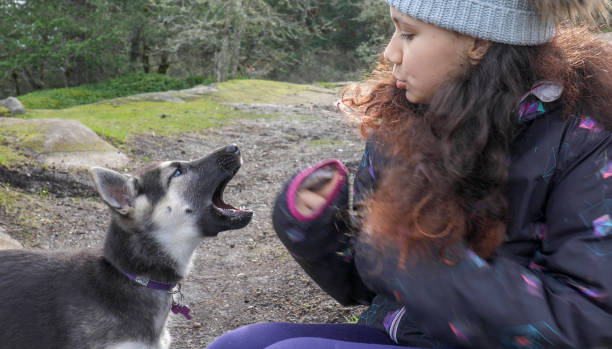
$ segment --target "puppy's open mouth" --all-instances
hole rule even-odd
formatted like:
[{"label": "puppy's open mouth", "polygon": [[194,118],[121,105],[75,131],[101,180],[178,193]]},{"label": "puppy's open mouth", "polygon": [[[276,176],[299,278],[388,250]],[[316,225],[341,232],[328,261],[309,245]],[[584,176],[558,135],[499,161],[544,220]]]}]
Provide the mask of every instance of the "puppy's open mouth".
[{"label": "puppy's open mouth", "polygon": [[237,221],[250,218],[253,212],[249,210],[246,210],[241,208],[237,208],[223,201],[223,194],[228,182],[232,179],[233,175],[227,178],[222,182],[220,184],[215,191],[212,198],[213,207],[220,215],[229,219],[233,221],[235,220]]}]

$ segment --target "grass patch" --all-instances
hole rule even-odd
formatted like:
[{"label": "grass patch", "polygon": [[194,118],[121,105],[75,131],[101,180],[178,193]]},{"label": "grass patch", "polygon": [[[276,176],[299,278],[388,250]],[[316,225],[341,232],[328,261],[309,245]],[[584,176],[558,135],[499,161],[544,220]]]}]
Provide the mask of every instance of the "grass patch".
[{"label": "grass patch", "polygon": [[82,85],[77,87],[42,90],[19,96],[19,99],[27,109],[59,109],[73,106],[93,103],[103,100],[143,93],[183,89],[189,88],[201,84],[207,84],[214,81],[210,78],[206,78],[195,76],[184,79],[178,79],[167,75],[159,74],[134,73],[108,80],[104,82],[94,84]]},{"label": "grass patch", "polygon": [[37,235],[35,232],[41,230],[41,224],[39,218],[32,212],[39,209],[39,204],[38,200],[28,195],[15,190],[8,184],[0,183],[0,208],[3,208],[6,214],[16,218],[16,222],[20,224],[20,230],[13,232],[18,236],[12,236],[21,242],[32,240]]},{"label": "grass patch", "polygon": [[10,167],[15,164],[24,162],[26,161],[26,157],[17,152],[12,148],[10,147],[10,143],[3,134],[0,134],[0,164],[6,167]]},{"label": "grass patch", "polygon": [[[303,100],[300,94],[321,93],[329,94],[326,88],[314,86],[262,80],[233,80],[217,84],[218,92],[182,103],[153,101],[134,101],[125,99],[109,102],[74,106],[62,109],[28,109],[28,113],[17,117],[24,119],[47,119],[51,118],[70,119],[79,121],[105,139],[121,149],[125,144],[129,137],[140,134],[152,134],[162,136],[201,131],[210,127],[220,126],[233,119],[271,117],[271,115],[248,113],[220,103],[227,102],[284,104],[291,103],[295,100]],[[25,128],[11,132],[10,136],[16,137],[26,149],[35,149],[39,146],[41,130],[32,130]],[[318,140],[313,146],[324,146],[345,145],[341,143],[334,144],[328,140]],[[16,160],[15,152],[8,152],[4,159],[0,161],[9,162]],[[71,93],[62,95],[78,95],[79,91],[75,89],[67,89]],[[38,92],[39,96],[54,92],[50,90]],[[131,88],[127,88],[123,92],[127,93]],[[124,81],[127,86],[130,79]],[[93,91],[98,94],[104,91]],[[8,147],[12,144],[3,144]],[[117,92],[119,87],[113,89]],[[30,93],[30,97],[36,96]]]},{"label": "grass patch", "polygon": [[[213,79],[195,76],[184,79],[178,79],[165,75],[140,73],[127,75],[96,84],[82,85],[77,87],[42,90],[19,96],[19,100],[23,103],[26,109],[60,109],[143,93],[185,89],[193,86],[212,83]],[[213,100],[223,102],[252,103],[289,104],[296,101],[289,101],[288,98],[295,97],[302,93],[328,93],[339,86],[337,83],[330,83],[320,82],[313,85],[305,85],[274,81],[260,80],[237,79],[215,84],[220,92],[214,94]]]},{"label": "grass patch", "polygon": [[335,82],[314,82],[313,84],[321,86],[328,89],[335,89],[339,87],[343,86],[343,84]]},{"label": "grass patch", "polygon": [[314,140],[309,140],[309,145],[316,147],[347,147],[348,143],[344,141],[340,140],[324,139],[312,139]]},{"label": "grass patch", "polygon": [[18,196],[17,195],[14,191],[10,190],[10,188],[8,185],[4,185],[0,184],[0,207],[8,208],[15,204],[17,201]]},{"label": "grass patch", "polygon": [[8,117],[12,116],[12,112],[7,107],[1,106],[0,107],[0,117]]},{"label": "grass patch", "polygon": [[128,137],[138,134],[146,134],[167,135],[188,132],[197,132],[213,126],[219,126],[231,119],[254,117],[252,115],[212,101],[202,98],[184,103],[160,102],[131,102],[126,104],[116,105],[108,103],[79,106],[60,110],[31,110],[22,117],[31,119],[50,118],[60,118],[78,120],[104,138],[110,140],[114,143],[124,143]]},{"label": "grass patch", "polygon": [[[232,80],[216,84],[219,91],[213,97],[215,101],[231,102],[236,103],[257,103],[280,104],[291,104],[291,98],[305,92],[313,90],[313,86],[274,81],[262,80]],[[321,88],[322,92],[329,93],[325,88]]]}]

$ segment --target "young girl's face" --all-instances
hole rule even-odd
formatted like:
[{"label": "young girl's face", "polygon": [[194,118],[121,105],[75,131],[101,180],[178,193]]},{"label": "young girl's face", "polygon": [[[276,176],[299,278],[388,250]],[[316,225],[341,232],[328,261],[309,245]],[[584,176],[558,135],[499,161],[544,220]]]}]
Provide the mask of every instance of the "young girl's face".
[{"label": "young girl's face", "polygon": [[437,88],[444,82],[461,74],[468,67],[469,62],[467,53],[474,43],[474,39],[415,19],[391,7],[390,11],[395,27],[395,31],[384,53],[385,58],[393,64],[393,75],[396,80],[396,87],[405,90],[408,101],[415,103],[428,104]]}]

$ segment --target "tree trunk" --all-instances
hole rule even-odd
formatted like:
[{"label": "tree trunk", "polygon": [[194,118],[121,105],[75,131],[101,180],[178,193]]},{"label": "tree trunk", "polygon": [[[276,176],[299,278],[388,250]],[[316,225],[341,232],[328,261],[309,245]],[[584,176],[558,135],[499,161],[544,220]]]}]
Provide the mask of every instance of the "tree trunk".
[{"label": "tree trunk", "polygon": [[216,81],[221,82],[227,80],[228,66],[227,62],[229,58],[228,55],[228,44],[229,38],[227,35],[223,40],[220,52],[216,56]]},{"label": "tree trunk", "polygon": [[232,24],[232,19],[234,10],[234,6],[235,0],[229,0],[225,15],[225,24],[223,34],[223,38],[221,48],[216,57],[215,77],[216,81],[221,82],[227,80],[229,64],[229,44],[230,38],[232,34],[233,29]]},{"label": "tree trunk", "polygon": [[140,55],[141,34],[142,28],[140,25],[139,27],[137,27],[132,36],[130,40],[130,52],[129,50],[130,63],[135,63],[137,62]]},{"label": "tree trunk", "polygon": [[32,74],[29,69],[25,68],[23,69],[26,75],[28,81],[32,87],[32,88],[36,90],[40,90],[44,88],[45,86],[45,82],[40,79],[39,79]]},{"label": "tree trunk", "polygon": [[164,51],[161,54],[161,62],[158,68],[158,73],[161,74],[166,74],[169,68],[170,64],[169,60],[169,56],[168,52]]},{"label": "tree trunk", "polygon": [[142,59],[143,69],[145,73],[150,73],[150,67],[151,69],[150,62],[150,48],[145,42],[143,45]]},{"label": "tree trunk", "polygon": [[237,0],[237,13],[239,25],[238,31],[234,34],[232,38],[233,50],[232,54],[230,58],[230,63],[228,73],[231,78],[236,76],[237,69],[239,62],[240,57],[241,41],[241,37],[245,27],[246,19],[244,18],[243,7],[247,7],[249,3],[243,4],[243,0]]},{"label": "tree trunk", "polygon": [[64,64],[61,68],[62,74],[62,78],[65,89],[69,87],[69,62],[67,58],[65,59],[64,60]]},{"label": "tree trunk", "polygon": [[21,94],[21,92],[19,84],[19,77],[16,71],[14,69],[12,72],[12,78],[14,82],[15,88],[15,94],[16,96],[20,96]]}]

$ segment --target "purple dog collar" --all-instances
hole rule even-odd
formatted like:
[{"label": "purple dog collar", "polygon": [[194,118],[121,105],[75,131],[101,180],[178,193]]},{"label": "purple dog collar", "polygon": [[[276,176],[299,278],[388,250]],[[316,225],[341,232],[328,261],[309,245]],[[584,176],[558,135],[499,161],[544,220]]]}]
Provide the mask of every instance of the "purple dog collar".
[{"label": "purple dog collar", "polygon": [[[148,288],[161,291],[165,291],[171,294],[172,298],[172,302],[171,311],[175,314],[182,314],[188,321],[192,318],[190,314],[190,308],[186,305],[181,303],[183,296],[181,292],[181,288],[180,283],[175,284],[171,284],[159,282],[142,276],[138,276],[122,271],[120,272],[140,285]],[[175,295],[178,294],[180,298],[180,301],[175,300]]]},{"label": "purple dog collar", "polygon": [[142,276],[138,276],[125,272],[121,272],[126,276],[140,285],[149,288],[162,291],[169,291],[173,289],[178,284],[170,284],[159,282]]}]

